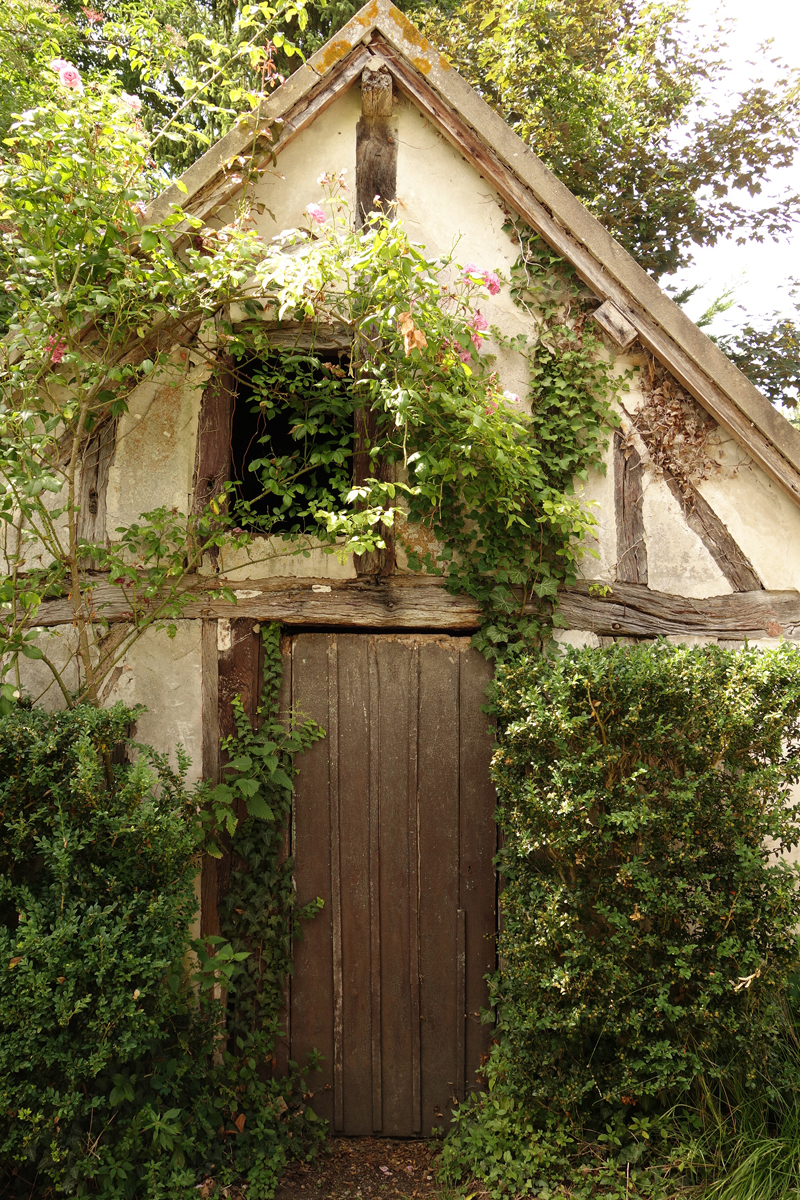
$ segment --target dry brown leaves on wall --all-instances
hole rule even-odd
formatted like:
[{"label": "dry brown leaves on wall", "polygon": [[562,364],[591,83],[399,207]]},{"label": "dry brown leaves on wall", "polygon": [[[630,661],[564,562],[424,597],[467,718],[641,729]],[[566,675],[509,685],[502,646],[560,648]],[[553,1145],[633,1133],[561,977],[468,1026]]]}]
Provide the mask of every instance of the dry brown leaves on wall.
[{"label": "dry brown leaves on wall", "polygon": [[692,482],[708,478],[721,468],[708,447],[709,436],[716,428],[716,423],[660,363],[650,355],[641,369],[643,403],[631,417],[632,423],[646,445],[653,466],[660,473],[669,473],[687,497],[692,493]]}]

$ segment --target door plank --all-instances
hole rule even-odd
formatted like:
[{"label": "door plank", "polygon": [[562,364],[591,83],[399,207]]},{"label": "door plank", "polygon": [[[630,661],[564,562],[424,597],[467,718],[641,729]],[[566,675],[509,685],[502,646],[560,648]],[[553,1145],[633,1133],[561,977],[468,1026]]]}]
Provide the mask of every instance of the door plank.
[{"label": "door plank", "polygon": [[341,635],[338,639],[340,830],[340,855],[342,888],[343,1036],[343,1133],[369,1135],[372,1131],[372,1055],[370,977],[369,793],[370,773],[369,748],[369,685],[367,639],[359,635]]},{"label": "door plank", "polygon": [[311,1081],[315,1110],[342,1133],[412,1136],[449,1123],[451,1106],[471,1088],[490,1031],[479,1024],[479,1010],[486,1002],[485,972],[494,968],[494,799],[488,777],[488,719],[480,710],[491,669],[463,638],[413,634],[301,634],[292,640],[292,696],[295,706],[324,725],[328,737],[301,758],[296,790],[293,843],[299,904],[322,895],[326,910],[305,929],[305,941],[296,946],[291,1002],[291,1057],[301,1061],[313,1045],[326,1056],[321,1084]]},{"label": "door plank", "polygon": [[[293,820],[293,845],[298,906],[302,906],[319,897],[324,901],[324,908],[300,929],[302,939],[294,942],[294,975],[291,989],[292,1035],[292,1058],[302,1066],[313,1048],[324,1055],[321,1074],[313,1074],[307,1083],[315,1095],[315,1111],[326,1120],[333,1123],[333,979],[329,781],[329,745],[327,737],[317,742],[300,757]],[[328,719],[328,634],[308,634],[295,639],[292,656],[292,693],[294,707],[326,728]]]},{"label": "door plank", "polygon": [[373,637],[379,695],[379,889],[381,918],[380,943],[382,1085],[383,1126],[395,1135],[407,1136],[415,1132],[412,1087],[412,1008],[409,984],[409,948],[411,936],[408,899],[410,890],[409,801],[408,765],[409,719],[413,646],[408,638]]},{"label": "door plank", "polygon": [[460,704],[460,906],[465,913],[466,961],[465,984],[465,1086],[467,1091],[477,1089],[476,1074],[482,1057],[488,1052],[493,1027],[481,1024],[480,1013],[489,1003],[488,986],[483,976],[496,970],[496,939],[497,887],[493,860],[497,851],[496,796],[489,774],[493,739],[490,728],[493,722],[482,709],[486,701],[486,690],[493,673],[492,665],[465,640],[461,638]]},{"label": "door plank", "polygon": [[418,788],[420,885],[421,1032],[422,1134],[429,1134],[432,1127],[446,1125],[456,1089],[459,1025],[457,1018],[457,912],[459,905],[458,855],[459,851],[459,749],[458,745],[459,659],[457,644],[450,638],[426,640],[420,656],[419,745]]},{"label": "door plank", "polygon": [[339,693],[338,670],[338,639],[329,636],[327,649],[328,717],[326,729],[329,767],[329,801],[331,872],[331,911],[333,990],[333,1022],[334,1132],[341,1132],[343,1128],[343,972],[342,945],[342,905],[340,839],[339,736],[338,725]]}]

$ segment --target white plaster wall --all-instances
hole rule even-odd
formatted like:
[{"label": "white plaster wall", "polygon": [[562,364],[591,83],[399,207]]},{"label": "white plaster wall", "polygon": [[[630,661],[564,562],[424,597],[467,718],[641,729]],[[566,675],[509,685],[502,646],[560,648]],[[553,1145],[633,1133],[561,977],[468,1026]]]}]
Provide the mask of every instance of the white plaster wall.
[{"label": "white plaster wall", "polygon": [[[190,782],[202,775],[201,621],[180,620],[176,622],[176,635],[171,639],[165,630],[147,630],[114,669],[102,689],[102,703],[108,707],[119,701],[131,707],[142,704],[148,709],[137,721],[136,739],[172,756],[173,765],[177,765],[173,749],[180,742],[191,759]],[[40,633],[37,643],[57,667],[69,691],[77,687],[78,675],[74,654],[77,643],[77,631],[71,626],[62,626]],[[39,660],[22,659],[20,663],[21,682],[25,692],[49,712],[64,707],[63,697],[48,668]]]},{"label": "white plaster wall", "polygon": [[202,621],[176,621],[176,635],[171,639],[165,630],[148,630],[134,645],[116,669],[113,683],[105,692],[104,703],[109,706],[119,700],[129,706],[144,704],[148,710],[137,719],[136,740],[151,745],[160,752],[169,753],[174,766],[176,762],[174,751],[177,744],[182,744],[191,761],[188,779],[194,781],[202,776],[202,700],[201,643]]},{"label": "white plaster wall", "polygon": [[[277,166],[265,169],[255,190],[256,203],[265,205],[265,212],[253,214],[256,230],[267,241],[282,231],[309,224],[303,213],[308,203],[321,203],[324,193],[316,180],[325,172],[338,174],[344,171],[348,187],[355,189],[356,143],[356,126],[361,114],[361,89],[356,85],[340,97],[321,114],[278,155]],[[224,210],[218,216],[224,221],[229,210]]]},{"label": "white plaster wall", "polygon": [[720,429],[715,438],[721,471],[696,485],[698,489],[727,527],[732,536],[753,565],[765,588],[771,590],[800,589],[800,508],[748,458],[739,445]]},{"label": "white plaster wall", "polygon": [[648,567],[648,585],[652,590],[696,598],[730,594],[733,589],[698,535],[689,528],[679,504],[660,476],[649,466],[643,476],[643,514]]},{"label": "white plaster wall", "polygon": [[613,455],[609,446],[604,455],[606,471],[594,470],[589,471],[587,481],[575,480],[576,495],[589,507],[596,521],[595,533],[584,539],[583,545],[586,552],[579,565],[578,573],[580,578],[611,583],[615,580],[617,556],[617,538],[614,493]]},{"label": "white plaster wall", "polygon": [[[279,537],[267,538],[257,537],[249,547],[238,549],[227,547],[221,547],[216,567],[207,559],[200,573],[208,575],[214,574],[229,581],[275,578],[310,578],[345,579],[357,577],[351,556],[342,564],[335,554],[327,554],[315,539],[293,541]],[[296,546],[302,546],[302,552],[294,553]]]},{"label": "white plaster wall", "polygon": [[133,392],[128,403],[128,412],[120,418],[114,457],[110,469],[107,493],[107,531],[113,541],[116,528],[138,521],[143,513],[161,506],[173,507],[186,514],[190,506],[196,448],[197,424],[202,390],[209,373],[209,367],[193,365],[186,351],[176,349],[169,369],[155,379],[143,382]]}]

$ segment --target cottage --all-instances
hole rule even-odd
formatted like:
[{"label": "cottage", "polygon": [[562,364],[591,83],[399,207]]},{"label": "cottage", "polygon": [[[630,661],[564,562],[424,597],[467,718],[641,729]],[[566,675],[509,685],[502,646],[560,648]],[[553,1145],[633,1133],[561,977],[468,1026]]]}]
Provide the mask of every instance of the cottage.
[{"label": "cottage", "polygon": [[[284,1055],[299,1061],[314,1047],[325,1056],[315,1102],[335,1132],[413,1136],[445,1121],[453,1099],[464,1097],[487,1044],[484,975],[493,969],[497,890],[492,861],[496,845],[483,693],[492,668],[469,644],[479,616],[473,600],[446,592],[438,579],[413,572],[400,541],[389,556],[366,555],[343,564],[316,548],[305,559],[277,539],[244,552],[223,550],[203,570],[229,582],[237,603],[196,595],[171,638],[149,632],[114,672],[103,699],[147,704],[136,735],[166,750],[182,741],[200,775],[218,778],[220,736],[231,731],[233,696],[253,712],[259,689],[260,626],[272,620],[284,623],[285,697],[328,731],[302,761],[291,831],[299,901],[322,897],[325,907],[296,948]],[[595,470],[582,488],[598,515],[582,582],[562,594],[563,642],[579,646],[665,636],[674,641],[772,644],[800,633],[800,434],[745,379],[388,0],[373,0],[271,96],[254,127],[245,122],[212,148],[154,203],[151,215],[164,215],[174,201],[205,220],[223,224],[242,187],[236,161],[269,126],[274,140],[263,148],[256,188],[258,229],[266,238],[299,224],[324,172],[348,172],[355,218],[375,202],[392,203],[413,240],[510,278],[520,253],[508,217],[524,221],[569,265],[594,301],[593,315],[619,379],[619,429],[610,436],[605,474]],[[236,390],[224,371],[213,373],[189,340],[174,344],[174,377],[138,386],[123,417],[97,432],[83,472],[84,535],[101,538],[160,503],[188,512],[237,471]],[[499,374],[508,393],[527,394],[525,361],[509,339],[536,335],[535,302],[521,308],[505,283],[486,305],[487,320],[510,338],[496,349]],[[213,934],[229,867],[224,860],[203,867],[201,930]],[[95,594],[112,622],[125,620],[124,602],[99,582]],[[43,605],[40,622],[71,636],[64,604]],[[348,333],[331,329],[327,351],[346,352]],[[275,325],[274,343],[303,333]]]}]

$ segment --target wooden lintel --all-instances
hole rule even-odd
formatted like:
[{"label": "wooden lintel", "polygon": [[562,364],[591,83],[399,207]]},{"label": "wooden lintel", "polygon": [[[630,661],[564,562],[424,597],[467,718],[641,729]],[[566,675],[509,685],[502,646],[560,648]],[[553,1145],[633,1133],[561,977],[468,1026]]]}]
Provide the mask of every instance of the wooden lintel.
[{"label": "wooden lintel", "polygon": [[[182,612],[183,618],[245,618],[257,622],[278,621],[291,628],[410,629],[471,633],[479,627],[480,610],[476,602],[467,596],[450,594],[436,578],[396,576],[345,581],[308,580],[244,580],[231,583],[236,603],[207,594],[218,582],[209,578],[193,581],[193,596]],[[570,628],[612,637],[704,636],[730,640],[776,638],[800,639],[800,591],[752,591],[700,599],[686,598],[653,591],[639,584],[593,584],[586,582],[564,590],[560,595],[560,612]],[[120,589],[99,578],[92,592],[96,612],[111,623],[129,620],[129,603]],[[73,613],[68,599],[44,602],[36,619],[43,628],[72,623]],[[601,587],[610,587],[606,595],[598,594]]]}]

